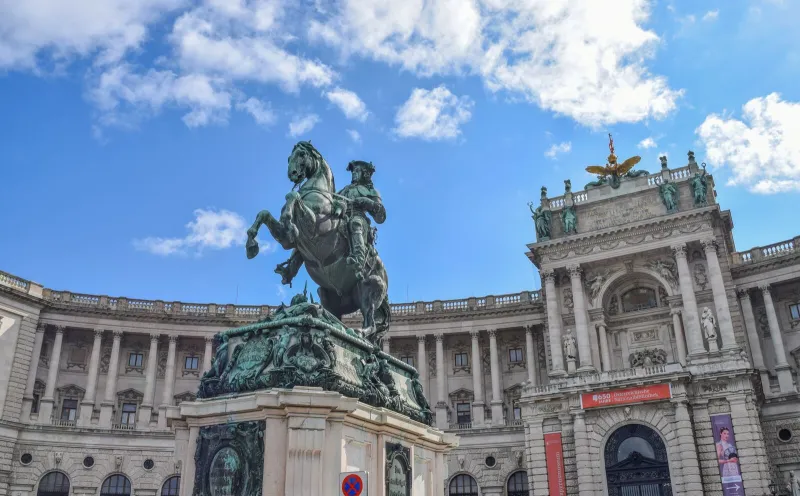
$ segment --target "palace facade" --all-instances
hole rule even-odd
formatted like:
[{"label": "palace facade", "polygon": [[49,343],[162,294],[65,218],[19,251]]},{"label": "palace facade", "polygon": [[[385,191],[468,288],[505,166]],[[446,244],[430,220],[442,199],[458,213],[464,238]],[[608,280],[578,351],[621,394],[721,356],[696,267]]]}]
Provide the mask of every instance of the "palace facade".
[{"label": "palace facade", "polygon": [[[800,361],[800,237],[743,251],[734,249],[732,215],[717,204],[711,175],[704,175],[690,154],[688,164],[670,170],[665,161],[657,174],[623,177],[618,187],[606,184],[552,198],[542,195],[536,241],[528,246],[528,257],[540,271],[543,290],[452,300],[392,304],[393,322],[385,350],[417,368],[435,414],[436,427],[459,435],[460,446],[449,457],[446,496],[614,495],[786,494],[792,471],[800,469],[800,399],[796,385]],[[125,495],[178,496],[189,431],[175,413],[178,403],[195,398],[200,375],[210,368],[215,332],[257,321],[277,307],[156,301],[55,290],[0,271],[0,496]],[[708,187],[704,195],[697,196],[697,180]],[[434,494],[430,487],[414,496]]]}]

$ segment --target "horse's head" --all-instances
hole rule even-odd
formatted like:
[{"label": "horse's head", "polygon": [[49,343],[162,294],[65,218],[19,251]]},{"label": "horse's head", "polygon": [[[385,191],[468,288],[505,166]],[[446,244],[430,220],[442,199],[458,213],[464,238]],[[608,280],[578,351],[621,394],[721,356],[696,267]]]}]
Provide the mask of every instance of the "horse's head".
[{"label": "horse's head", "polygon": [[294,147],[291,154],[288,159],[288,169],[287,173],[290,181],[297,185],[308,179],[313,179],[313,186],[316,188],[323,188],[331,191],[335,191],[335,186],[332,173],[327,163],[317,149],[312,145],[310,141],[300,141]]}]

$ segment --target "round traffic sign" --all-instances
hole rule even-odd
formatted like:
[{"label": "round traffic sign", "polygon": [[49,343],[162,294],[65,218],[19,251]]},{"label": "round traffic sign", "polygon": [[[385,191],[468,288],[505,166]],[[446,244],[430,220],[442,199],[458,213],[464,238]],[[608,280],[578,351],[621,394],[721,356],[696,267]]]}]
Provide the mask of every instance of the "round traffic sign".
[{"label": "round traffic sign", "polygon": [[357,474],[351,474],[346,476],[342,482],[342,494],[345,496],[358,496],[362,493],[364,486],[362,478]]}]

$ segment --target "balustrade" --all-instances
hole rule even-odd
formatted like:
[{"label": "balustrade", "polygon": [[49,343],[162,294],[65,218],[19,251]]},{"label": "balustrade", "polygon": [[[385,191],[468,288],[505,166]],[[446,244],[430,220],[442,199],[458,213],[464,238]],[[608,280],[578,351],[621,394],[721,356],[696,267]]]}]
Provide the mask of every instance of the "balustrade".
[{"label": "balustrade", "polygon": [[794,253],[800,249],[800,236],[795,238],[778,242],[773,244],[762,247],[754,247],[746,251],[736,252],[732,253],[732,261],[734,265],[739,265],[756,262],[769,258],[778,257]]}]

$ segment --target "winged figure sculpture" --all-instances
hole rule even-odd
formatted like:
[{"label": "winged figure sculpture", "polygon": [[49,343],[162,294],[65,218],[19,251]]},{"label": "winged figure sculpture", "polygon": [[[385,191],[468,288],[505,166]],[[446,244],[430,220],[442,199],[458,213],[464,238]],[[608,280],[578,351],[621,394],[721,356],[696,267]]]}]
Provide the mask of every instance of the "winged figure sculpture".
[{"label": "winged figure sculpture", "polygon": [[614,151],[613,137],[609,133],[609,148],[611,153],[608,158],[608,163],[604,166],[593,165],[586,167],[586,172],[598,175],[598,180],[589,183],[586,187],[599,186],[605,184],[609,184],[615,189],[619,187],[621,177],[626,176],[635,177],[639,175],[647,174],[646,170],[630,173],[634,166],[640,162],[641,156],[634,156],[627,159],[621,163],[617,163],[617,158]]}]

